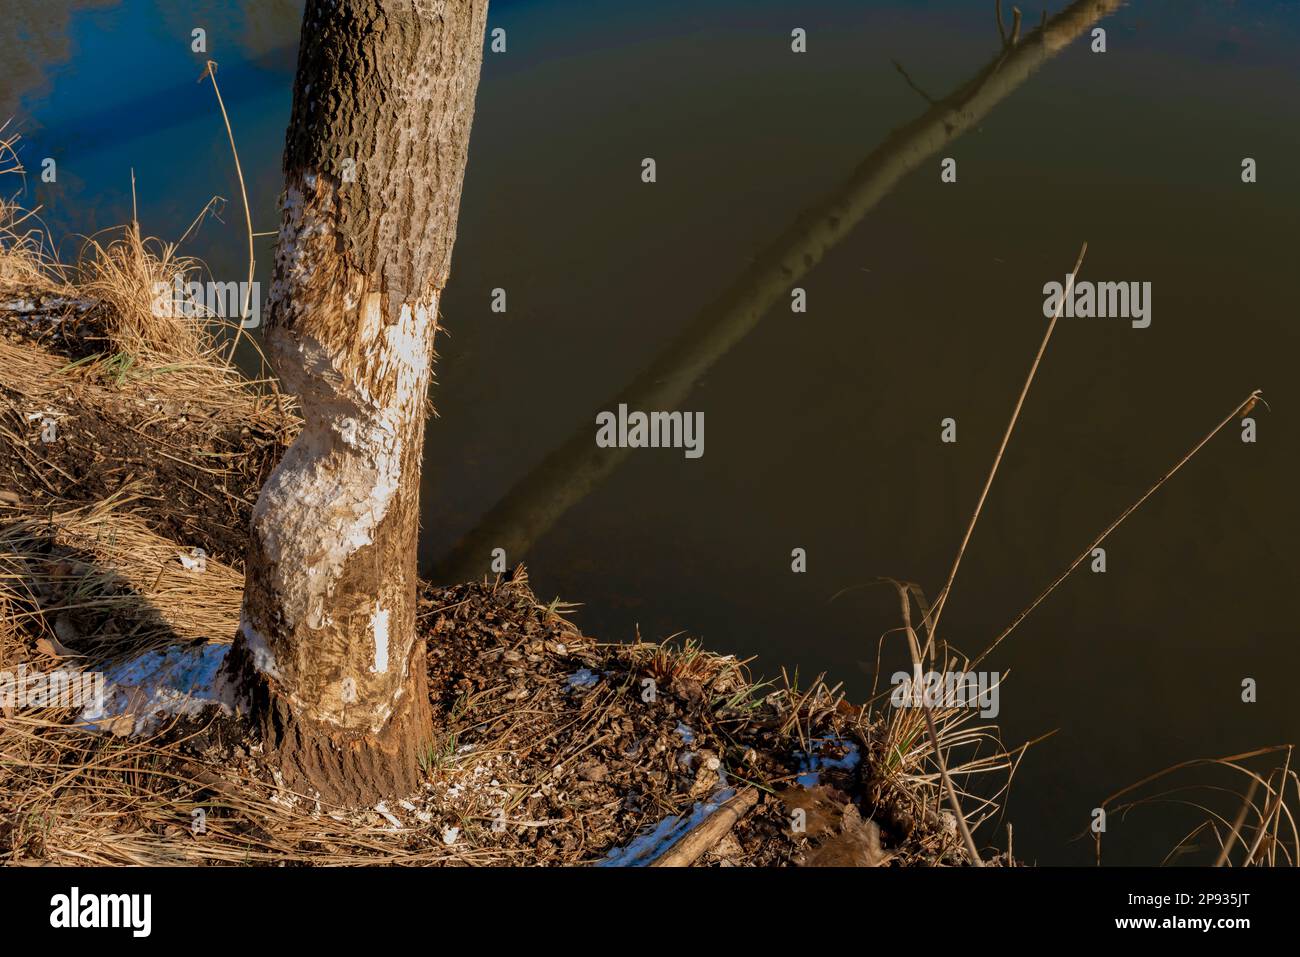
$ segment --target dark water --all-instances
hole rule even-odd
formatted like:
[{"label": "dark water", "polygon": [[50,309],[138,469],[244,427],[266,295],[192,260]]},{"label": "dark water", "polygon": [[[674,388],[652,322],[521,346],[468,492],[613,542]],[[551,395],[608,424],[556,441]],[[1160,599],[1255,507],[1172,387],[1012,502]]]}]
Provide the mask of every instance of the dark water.
[{"label": "dark water", "polygon": [[[673,450],[638,450],[522,553],[540,594],[582,602],[580,624],[603,639],[697,635],[711,648],[757,658],[757,671],[828,672],[859,700],[870,686],[878,635],[899,623],[893,593],[855,586],[889,574],[940,588],[1044,327],[1042,284],[1062,279],[1086,238],[1085,278],[1152,283],[1152,325],[1140,330],[1121,320],[1061,319],[959,575],[942,627],[956,647],[975,654],[1112,519],[1256,386],[1268,397],[1254,445],[1232,424],[1107,541],[1107,573],[1076,572],[987,662],[1009,673],[997,721],[1008,744],[1056,731],[1020,764],[1009,804],[1018,855],[1047,863],[1089,862],[1092,843],[1074,840],[1104,796],[1172,762],[1296,740],[1300,726],[1292,691],[1300,662],[1292,600],[1297,574],[1295,307],[1300,9],[1294,2],[1134,2],[1103,20],[1109,50],[1092,54],[1086,34],[1063,50],[942,153],[958,159],[958,183],[941,184],[937,155],[900,180],[805,278],[807,314],[780,303],[704,372],[679,407],[705,413],[705,455],[694,461]],[[991,4],[970,2],[495,3],[489,25],[508,29],[508,53],[485,58],[451,285],[445,296],[435,420],[429,427],[421,562],[426,571],[534,466],[592,418],[803,210],[833,191],[891,131],[929,108],[892,60],[930,97],[944,97],[980,73],[999,51]],[[298,25],[297,3],[11,3],[0,46],[10,64],[0,88],[0,111],[22,124],[28,168],[56,155],[59,183],[30,178],[25,203],[38,203],[57,234],[126,220],[134,166],[144,231],[176,239],[213,193],[232,201],[188,248],[224,280],[244,273],[242,217],[226,140],[189,31],[204,26],[235,127],[258,230],[273,230]],[[1112,863],[1156,862],[1195,821],[1168,807],[1111,826],[1105,858]],[[268,279],[271,237],[258,240],[259,277]],[[794,26],[808,30],[808,54],[789,52]],[[1241,183],[1242,157],[1258,160],[1258,183]],[[640,160],[656,158],[658,182],[640,182]],[[958,442],[939,442],[944,417],[958,420]],[[1240,702],[1244,677],[1258,680],[1258,703]],[[808,572],[791,573],[793,547],[807,549]],[[493,288],[507,289],[507,313],[489,310]],[[903,646],[891,643],[886,674],[902,663]]]}]

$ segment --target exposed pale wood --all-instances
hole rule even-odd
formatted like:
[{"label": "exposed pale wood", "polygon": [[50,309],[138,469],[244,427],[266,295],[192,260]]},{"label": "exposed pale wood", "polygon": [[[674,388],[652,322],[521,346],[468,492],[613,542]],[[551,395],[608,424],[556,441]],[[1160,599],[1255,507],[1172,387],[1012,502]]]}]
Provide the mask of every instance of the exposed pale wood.
[{"label": "exposed pale wood", "polygon": [[741,818],[758,802],[758,790],[752,786],[747,786],[731,798],[705,819],[677,840],[667,851],[651,863],[650,867],[688,867],[724,838]]},{"label": "exposed pale wood", "polygon": [[229,663],[252,697],[253,716],[291,785],[340,803],[364,803],[415,789],[420,781],[418,762],[432,738],[423,649],[415,639],[416,554],[421,459],[439,299],[448,279],[486,23],[487,0],[308,0],[304,13],[298,67],[284,157],[285,193],[266,323],[266,350],[282,385],[299,400],[304,426],[259,495],[253,516],[241,629]]}]

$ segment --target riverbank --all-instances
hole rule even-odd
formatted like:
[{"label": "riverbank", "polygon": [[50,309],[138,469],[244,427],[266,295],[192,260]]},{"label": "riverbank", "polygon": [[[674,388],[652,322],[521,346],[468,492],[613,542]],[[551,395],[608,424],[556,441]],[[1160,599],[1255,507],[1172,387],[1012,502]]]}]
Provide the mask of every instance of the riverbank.
[{"label": "riverbank", "polygon": [[[298,427],[292,405],[268,379],[249,381],[229,362],[203,319],[152,314],[152,284],[198,268],[128,227],[112,243],[92,245],[76,267],[43,260],[39,238],[7,232],[0,252],[0,672],[104,674],[116,712],[89,730],[83,708],[35,700],[6,702],[0,725],[0,857],[10,863],[245,863],[883,865],[970,863],[955,817],[941,806],[940,778],[918,713],[853,706],[824,681],[756,680],[743,663],[692,644],[607,644],[581,633],[560,601],[539,601],[522,566],[496,579],[421,590],[418,627],[425,644],[438,745],[423,757],[423,790],[366,809],[331,807],[283,788],[232,704],[181,708],[142,662],[180,654],[217,662],[238,628],[246,531],[258,490]],[[964,715],[939,715],[941,727],[963,736]],[[985,761],[978,770],[1001,772],[1007,762]]]}]

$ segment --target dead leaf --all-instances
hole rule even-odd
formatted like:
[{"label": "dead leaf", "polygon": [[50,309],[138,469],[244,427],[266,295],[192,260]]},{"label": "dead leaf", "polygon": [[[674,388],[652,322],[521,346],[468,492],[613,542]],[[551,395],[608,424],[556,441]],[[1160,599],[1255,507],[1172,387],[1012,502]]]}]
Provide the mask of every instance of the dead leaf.
[{"label": "dead leaf", "polygon": [[37,651],[45,655],[56,658],[83,657],[70,650],[55,638],[42,637],[35,642]]}]

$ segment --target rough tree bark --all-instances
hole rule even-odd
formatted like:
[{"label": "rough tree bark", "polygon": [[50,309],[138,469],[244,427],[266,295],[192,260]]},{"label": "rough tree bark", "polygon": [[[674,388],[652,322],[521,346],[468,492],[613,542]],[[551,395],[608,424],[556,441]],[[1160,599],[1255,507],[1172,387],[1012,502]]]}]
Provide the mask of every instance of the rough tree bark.
[{"label": "rough tree bark", "polygon": [[227,668],[251,698],[252,718],[290,786],[335,802],[356,804],[416,790],[420,757],[432,736],[423,647],[415,641],[416,548],[421,450],[439,298],[448,276],[483,44],[488,0],[308,0],[304,15],[291,118],[286,137],[282,218],[266,321],[267,353],[283,386],[299,397],[304,427],[260,493],[252,521],[241,626]]}]

